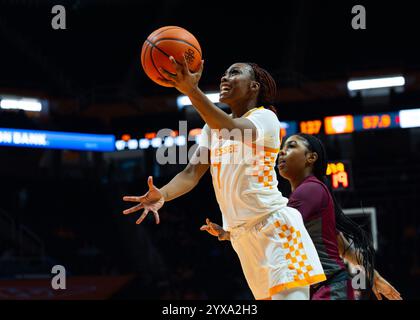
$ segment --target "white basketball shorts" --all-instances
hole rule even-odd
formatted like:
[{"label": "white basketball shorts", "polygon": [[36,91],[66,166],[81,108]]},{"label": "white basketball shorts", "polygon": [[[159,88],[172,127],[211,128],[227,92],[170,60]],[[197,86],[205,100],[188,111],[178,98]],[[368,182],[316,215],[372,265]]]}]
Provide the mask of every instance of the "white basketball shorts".
[{"label": "white basketball shorts", "polygon": [[277,212],[235,228],[231,229],[231,243],[239,258],[246,279],[255,299],[269,299],[275,294],[283,290],[315,284],[327,280],[314,245],[304,225],[301,214],[295,208],[285,207]]}]

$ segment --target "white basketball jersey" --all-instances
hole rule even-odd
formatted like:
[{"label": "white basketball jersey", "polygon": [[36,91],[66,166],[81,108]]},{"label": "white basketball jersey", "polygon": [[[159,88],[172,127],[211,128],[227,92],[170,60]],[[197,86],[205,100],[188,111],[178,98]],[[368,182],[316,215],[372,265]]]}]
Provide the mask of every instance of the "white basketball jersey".
[{"label": "white basketball jersey", "polygon": [[253,143],[245,143],[241,140],[222,139],[216,129],[211,131],[207,124],[203,127],[199,145],[211,150],[211,172],[214,189],[223,216],[223,228],[228,231],[232,228],[277,211],[287,205],[288,201],[277,188],[278,182],[274,168],[280,147],[280,124],[275,113],[262,107],[250,110],[242,116],[252,121],[257,129],[257,137]]}]

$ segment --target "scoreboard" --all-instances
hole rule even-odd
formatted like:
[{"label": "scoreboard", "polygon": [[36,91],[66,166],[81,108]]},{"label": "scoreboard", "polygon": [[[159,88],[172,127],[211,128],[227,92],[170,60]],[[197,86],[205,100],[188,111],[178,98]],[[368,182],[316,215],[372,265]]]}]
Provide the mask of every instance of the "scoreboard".
[{"label": "scoreboard", "polygon": [[300,132],[313,135],[318,134],[319,134],[322,125],[322,121],[320,120],[311,120],[307,121],[304,121],[300,122]]},{"label": "scoreboard", "polygon": [[[380,113],[361,115],[342,115],[325,117],[324,119],[318,119],[302,121],[299,122],[299,126],[300,132],[308,134],[320,134],[322,126],[326,135],[332,135],[366,131],[388,129],[396,128],[415,127],[417,125],[403,126],[401,119],[401,111],[399,112]],[[411,121],[412,123],[414,118],[420,118],[420,111],[413,116],[407,117],[411,119],[404,119],[405,123]],[[420,119],[417,124],[420,125]]]},{"label": "scoreboard", "polygon": [[381,113],[369,115],[360,115],[354,117],[354,125],[355,131],[360,131],[380,129],[399,128],[399,112],[391,112],[389,113]]},{"label": "scoreboard", "polygon": [[338,116],[326,117],[324,120],[324,125],[325,133],[328,134],[335,134],[350,133],[354,132],[354,117],[351,115],[341,115],[343,116]]},{"label": "scoreboard", "polygon": [[349,160],[342,160],[338,161],[329,161],[327,169],[327,176],[330,180],[333,191],[349,191],[353,190],[353,179],[351,173],[351,166]]}]

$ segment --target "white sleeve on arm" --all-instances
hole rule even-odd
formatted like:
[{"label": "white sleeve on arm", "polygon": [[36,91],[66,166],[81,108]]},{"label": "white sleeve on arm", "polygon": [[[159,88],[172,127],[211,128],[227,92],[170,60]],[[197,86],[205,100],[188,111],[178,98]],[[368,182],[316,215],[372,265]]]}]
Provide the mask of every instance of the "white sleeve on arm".
[{"label": "white sleeve on arm", "polygon": [[267,142],[275,144],[275,142],[279,139],[280,129],[280,123],[275,113],[270,110],[263,108],[265,109],[259,109],[253,112],[245,118],[250,120],[255,126],[257,130],[257,136],[256,141],[261,141],[263,140]]},{"label": "white sleeve on arm", "polygon": [[198,147],[204,147],[210,150],[211,148],[211,131],[208,125],[206,123],[202,128],[200,136],[199,143]]}]

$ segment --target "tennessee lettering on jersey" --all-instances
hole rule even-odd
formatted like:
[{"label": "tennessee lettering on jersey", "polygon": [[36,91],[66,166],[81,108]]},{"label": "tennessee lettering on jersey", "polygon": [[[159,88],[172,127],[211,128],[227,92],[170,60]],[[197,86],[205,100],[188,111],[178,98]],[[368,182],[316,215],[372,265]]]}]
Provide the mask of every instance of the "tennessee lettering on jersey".
[{"label": "tennessee lettering on jersey", "polygon": [[231,145],[219,148],[216,148],[214,151],[214,155],[217,157],[222,155],[226,153],[234,153],[238,151],[238,146],[237,144],[233,144]]}]

